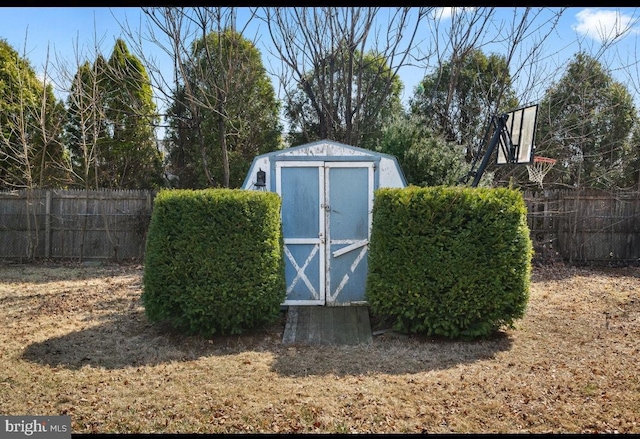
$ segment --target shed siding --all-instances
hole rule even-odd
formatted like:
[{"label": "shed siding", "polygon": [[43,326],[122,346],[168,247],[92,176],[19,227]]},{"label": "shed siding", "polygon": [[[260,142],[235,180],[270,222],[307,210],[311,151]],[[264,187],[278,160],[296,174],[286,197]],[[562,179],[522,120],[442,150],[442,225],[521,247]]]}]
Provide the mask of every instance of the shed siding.
[{"label": "shed siding", "polygon": [[[345,306],[365,303],[368,244],[371,230],[374,190],[381,187],[406,187],[406,181],[394,156],[326,140],[264,154],[255,158],[243,185],[243,189],[275,191],[282,197],[282,214],[287,294],[284,304],[289,306],[310,305]],[[254,186],[260,169],[266,173],[266,187]]]}]

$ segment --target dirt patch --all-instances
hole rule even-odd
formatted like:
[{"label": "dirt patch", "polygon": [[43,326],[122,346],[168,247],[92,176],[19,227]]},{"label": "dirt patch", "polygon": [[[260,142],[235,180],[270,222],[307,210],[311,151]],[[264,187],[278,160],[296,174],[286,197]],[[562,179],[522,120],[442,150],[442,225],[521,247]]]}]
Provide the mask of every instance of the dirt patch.
[{"label": "dirt patch", "polygon": [[535,267],[532,279],[531,297],[525,318],[517,322],[515,329],[505,330],[484,341],[462,342],[426,337],[407,337],[390,331],[380,332],[369,346],[318,346],[282,345],[285,314],[277,323],[244,335],[207,339],[185,336],[147,321],[140,301],[143,268],[133,265],[75,266],[77,265],[0,265],[0,406],[0,413],[11,415],[38,414],[71,415],[73,433],[332,432],[512,432],[640,432],[640,366],[640,268],[593,269],[559,266]]}]

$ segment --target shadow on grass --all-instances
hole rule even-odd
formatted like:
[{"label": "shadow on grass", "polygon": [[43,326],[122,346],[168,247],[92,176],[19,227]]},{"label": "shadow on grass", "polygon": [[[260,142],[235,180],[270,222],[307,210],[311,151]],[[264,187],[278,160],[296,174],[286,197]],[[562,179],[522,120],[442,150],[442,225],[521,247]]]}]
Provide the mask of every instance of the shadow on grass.
[{"label": "shadow on grass", "polygon": [[297,377],[331,375],[364,375],[373,373],[406,374],[445,369],[458,365],[493,358],[497,353],[510,350],[512,342],[508,334],[500,332],[491,338],[472,342],[401,336],[390,331],[374,337],[373,343],[354,346],[330,346],[282,345],[282,339],[286,314],[282,314],[280,319],[274,324],[249,333],[237,336],[217,336],[210,340],[199,337],[180,334],[166,326],[149,324],[143,312],[139,308],[102,317],[102,322],[85,329],[31,344],[24,350],[22,358],[33,363],[76,370],[86,366],[109,369],[118,369],[159,365],[165,363],[194,361],[201,358],[220,357],[221,361],[228,356],[250,352],[263,352],[274,357],[271,370],[282,376]]},{"label": "shadow on grass", "polygon": [[369,345],[347,346],[292,346],[275,358],[272,369],[282,376],[299,377],[315,375],[355,376],[373,373],[381,373],[393,375],[408,374],[447,369],[455,366],[492,358],[499,352],[511,349],[512,339],[505,333],[500,332],[491,338],[480,341],[459,341],[401,336],[393,333],[388,333],[383,336],[374,337],[373,343]]},{"label": "shadow on grass", "polygon": [[212,341],[198,336],[190,336],[179,333],[167,325],[149,323],[143,311],[136,309],[91,319],[92,322],[100,322],[87,328],[32,344],[23,351],[22,358],[28,361],[40,364],[71,369],[79,369],[85,366],[109,369],[117,369],[158,365],[163,363],[192,361],[203,357],[229,355],[251,350],[260,349],[260,340],[263,345],[270,335],[265,331],[235,336],[216,337]]}]

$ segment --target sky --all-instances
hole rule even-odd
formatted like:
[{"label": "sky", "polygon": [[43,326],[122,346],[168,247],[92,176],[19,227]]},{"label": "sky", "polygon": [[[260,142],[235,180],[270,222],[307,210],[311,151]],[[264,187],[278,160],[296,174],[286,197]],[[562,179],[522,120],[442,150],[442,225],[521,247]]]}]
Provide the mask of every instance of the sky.
[{"label": "sky", "polygon": [[[77,65],[76,54],[95,53],[94,42],[98,44],[100,52],[109,57],[116,38],[123,36],[121,25],[126,22],[133,28],[140,26],[142,15],[139,7],[0,7],[0,39],[4,39],[16,50],[27,58],[38,74],[42,75],[49,55],[50,65],[65,59],[72,67]],[[602,58],[617,79],[628,84],[636,102],[640,103],[640,70],[637,66],[639,52],[638,41],[640,8],[591,8],[572,7],[565,12],[546,45],[553,51],[546,63],[547,68],[560,70],[578,50],[585,49],[596,52],[602,47],[602,41],[617,31],[625,34]],[[426,65],[403,68],[399,73],[404,85],[403,102],[407,102],[415,87],[425,75]],[[265,67],[277,64],[269,52],[270,40],[264,24],[257,23],[250,31],[248,37],[255,39],[262,54]],[[503,32],[501,26],[509,22],[513,15],[513,8],[500,8],[496,17],[506,21],[495,23],[496,32]],[[158,59],[167,66],[171,65],[155,44],[147,43],[144,50],[149,54],[157,53]],[[449,17],[452,8],[443,8],[438,11],[444,21]],[[424,28],[419,36],[425,41],[432,37],[431,30]],[[531,99],[541,99],[540,92],[531,95]],[[274,77],[274,86],[278,92],[278,85]],[[239,21],[246,10],[239,12]],[[488,46],[488,50],[501,48]],[[50,70],[49,75],[57,74]],[[626,68],[619,68],[624,64]]]}]

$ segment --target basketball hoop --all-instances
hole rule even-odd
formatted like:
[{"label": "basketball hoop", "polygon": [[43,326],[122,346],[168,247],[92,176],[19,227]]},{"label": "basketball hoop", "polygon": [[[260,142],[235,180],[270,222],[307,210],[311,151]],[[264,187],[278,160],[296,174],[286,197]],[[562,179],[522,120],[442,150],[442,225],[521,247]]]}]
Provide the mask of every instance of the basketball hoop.
[{"label": "basketball hoop", "polygon": [[533,163],[526,165],[528,170],[529,176],[530,181],[536,182],[543,188],[542,182],[547,173],[549,172],[556,162],[556,159],[538,156],[534,156]]}]

